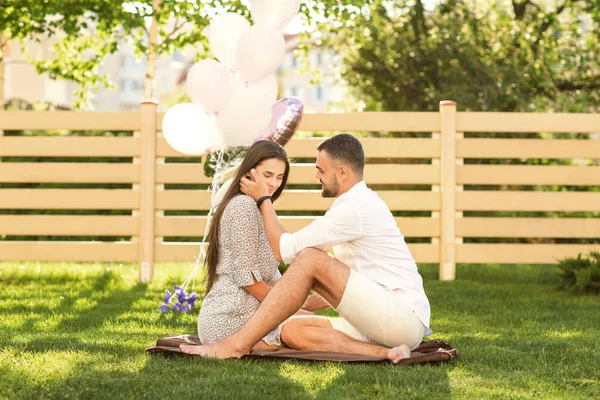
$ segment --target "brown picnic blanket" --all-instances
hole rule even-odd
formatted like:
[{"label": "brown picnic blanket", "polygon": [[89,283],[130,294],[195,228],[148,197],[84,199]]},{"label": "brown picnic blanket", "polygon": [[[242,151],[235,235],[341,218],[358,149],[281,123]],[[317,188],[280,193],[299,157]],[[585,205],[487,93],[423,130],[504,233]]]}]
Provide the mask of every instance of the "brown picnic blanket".
[{"label": "brown picnic blanket", "polygon": [[[458,357],[459,353],[456,349],[439,339],[424,341],[416,348],[412,350],[411,357],[403,359],[398,363],[394,364],[386,358],[360,355],[317,351],[286,349],[286,348],[275,351],[253,351],[247,355],[243,356],[242,359],[264,359],[287,360],[316,361],[342,362],[351,363],[389,363],[393,365],[410,365],[434,363],[438,363],[451,360]],[[154,353],[173,354],[188,355],[180,351],[179,344],[195,344],[199,346],[200,342],[197,335],[174,335],[162,339],[158,339],[156,345],[146,348],[147,352]]]}]

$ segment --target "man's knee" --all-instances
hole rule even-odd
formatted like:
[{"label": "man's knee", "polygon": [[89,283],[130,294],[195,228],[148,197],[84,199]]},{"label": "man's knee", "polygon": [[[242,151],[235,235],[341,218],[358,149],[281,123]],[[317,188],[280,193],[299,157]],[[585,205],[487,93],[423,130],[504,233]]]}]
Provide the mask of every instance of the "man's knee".
[{"label": "man's knee", "polygon": [[300,266],[304,269],[312,267],[318,267],[323,264],[322,260],[327,260],[328,255],[323,251],[318,249],[312,248],[306,248],[299,252],[296,258],[289,267]]}]

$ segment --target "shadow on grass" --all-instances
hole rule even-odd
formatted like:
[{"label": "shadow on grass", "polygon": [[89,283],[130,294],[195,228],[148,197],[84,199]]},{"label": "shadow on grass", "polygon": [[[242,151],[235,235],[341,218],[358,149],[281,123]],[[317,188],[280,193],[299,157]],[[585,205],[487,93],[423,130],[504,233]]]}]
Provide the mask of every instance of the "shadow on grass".
[{"label": "shadow on grass", "polygon": [[[131,398],[221,399],[228,398],[260,399],[265,398],[296,399],[319,398],[397,398],[410,395],[423,398],[450,398],[450,390],[446,367],[404,367],[314,363],[306,362],[300,363],[273,361],[222,361],[183,357],[148,356],[140,370],[125,367],[127,360],[118,361],[112,354],[108,361],[98,357],[91,361],[76,361],[65,374],[59,377],[38,377],[4,366],[0,366],[0,373],[3,377],[0,389],[8,399],[47,398],[108,398],[112,399]],[[291,369],[305,376],[289,376],[284,372]],[[331,371],[335,378],[328,380],[327,371]],[[424,388],[423,380],[430,383]]]}]

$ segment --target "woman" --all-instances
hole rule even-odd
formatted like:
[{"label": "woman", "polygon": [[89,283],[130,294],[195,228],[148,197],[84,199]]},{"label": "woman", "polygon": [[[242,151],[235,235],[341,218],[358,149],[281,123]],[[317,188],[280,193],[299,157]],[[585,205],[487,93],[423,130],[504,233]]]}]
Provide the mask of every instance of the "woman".
[{"label": "woman", "polygon": [[[268,183],[269,195],[275,200],[281,195],[288,178],[290,167],[285,150],[277,143],[272,141],[262,140],[252,145],[243,160],[229,188],[217,207],[211,222],[208,237],[209,243],[206,260],[208,275],[205,295],[198,319],[198,332],[201,343],[206,344],[218,342],[233,334],[251,317],[276,281],[281,278],[275,258],[267,240],[262,216],[254,199],[240,192],[240,181],[243,176],[247,176],[251,169],[255,169],[263,180]],[[281,347],[280,329],[278,326],[254,346],[254,350],[275,350]],[[181,346],[184,352],[193,353],[194,346]]]}]

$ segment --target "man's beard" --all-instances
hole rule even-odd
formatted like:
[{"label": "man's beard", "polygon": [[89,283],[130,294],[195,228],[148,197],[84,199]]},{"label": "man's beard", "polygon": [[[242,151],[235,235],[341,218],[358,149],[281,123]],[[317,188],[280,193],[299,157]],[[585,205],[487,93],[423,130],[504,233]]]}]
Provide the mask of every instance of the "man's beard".
[{"label": "man's beard", "polygon": [[337,181],[336,177],[332,183],[327,185],[325,184],[321,181],[322,185],[323,185],[322,190],[322,197],[327,198],[333,198],[337,197],[339,190],[339,185]]}]

